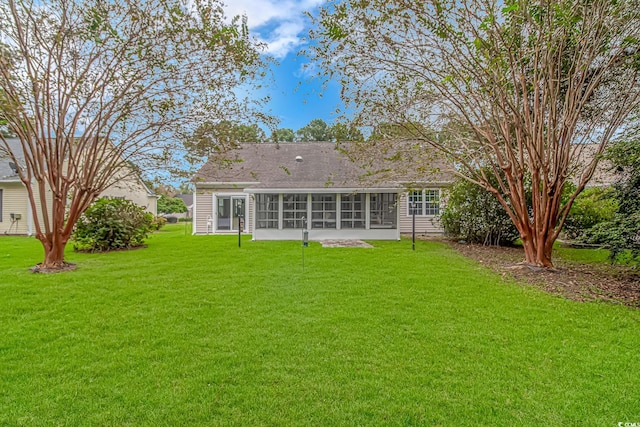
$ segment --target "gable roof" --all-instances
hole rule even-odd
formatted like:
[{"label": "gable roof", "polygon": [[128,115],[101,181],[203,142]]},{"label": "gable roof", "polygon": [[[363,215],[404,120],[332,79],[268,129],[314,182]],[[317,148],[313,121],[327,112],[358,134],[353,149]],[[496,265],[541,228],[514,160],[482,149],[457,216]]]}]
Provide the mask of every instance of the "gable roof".
[{"label": "gable roof", "polygon": [[176,197],[180,198],[184,202],[187,207],[189,207],[193,205],[193,194],[178,194]]},{"label": "gable roof", "polygon": [[229,153],[224,160],[209,159],[203,167],[198,171],[193,180],[199,187],[214,186],[233,186],[252,189],[303,189],[324,188],[347,189],[372,188],[403,188],[409,182],[429,183],[433,184],[452,181],[451,177],[441,172],[431,176],[426,173],[418,171],[400,174],[376,173],[382,171],[388,172],[398,169],[390,155],[383,159],[376,159],[375,165],[360,165],[351,160],[334,142],[311,142],[307,143],[245,143]]},{"label": "gable roof", "polygon": [[[13,162],[6,151],[4,144],[0,144],[0,182],[21,182],[21,181],[18,175],[9,164]],[[11,149],[18,161],[19,165],[24,163],[24,152],[20,140],[16,138],[7,138],[6,140],[7,144]],[[153,190],[149,188],[137,173],[131,175],[140,183],[147,195],[152,196],[157,196]]]},{"label": "gable roof", "polygon": [[[13,161],[9,156],[5,149],[4,144],[0,144],[0,181],[8,181],[12,182],[20,180],[15,170],[10,165]],[[20,160],[24,160],[22,148],[19,140],[14,138],[6,138],[7,143],[20,162]]]}]

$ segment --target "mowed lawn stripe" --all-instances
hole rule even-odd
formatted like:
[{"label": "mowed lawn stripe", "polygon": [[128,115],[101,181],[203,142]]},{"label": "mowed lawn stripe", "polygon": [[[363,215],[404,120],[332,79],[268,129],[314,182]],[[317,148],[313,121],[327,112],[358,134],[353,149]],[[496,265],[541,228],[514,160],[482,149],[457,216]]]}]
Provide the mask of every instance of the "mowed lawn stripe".
[{"label": "mowed lawn stripe", "polygon": [[613,425],[640,420],[640,346],[639,312],[616,305],[572,302],[506,281],[440,243],[419,241],[411,252],[411,242],[371,242],[375,248],[324,248],[313,242],[304,252],[299,242],[251,242],[246,236],[238,249],[237,237],[187,236],[181,226],[174,226],[152,236],[147,249],[107,254],[68,254],[68,260],[80,266],[76,272],[51,275],[32,275],[26,268],[38,262],[42,253],[34,239],[1,238],[0,260],[0,425],[557,425]]}]

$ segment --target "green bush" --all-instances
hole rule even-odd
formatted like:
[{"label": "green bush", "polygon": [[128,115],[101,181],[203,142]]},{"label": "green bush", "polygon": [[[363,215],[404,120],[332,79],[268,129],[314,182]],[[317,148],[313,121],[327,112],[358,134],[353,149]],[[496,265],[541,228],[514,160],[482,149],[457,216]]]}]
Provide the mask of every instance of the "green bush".
[{"label": "green bush", "polygon": [[615,193],[613,189],[609,188],[598,188],[585,189],[576,199],[564,224],[563,230],[567,238],[575,240],[581,240],[587,231],[598,224],[612,220],[618,209],[618,204],[615,198]]},{"label": "green bush", "polygon": [[441,216],[441,222],[446,234],[453,238],[465,240],[470,243],[479,243],[487,245],[510,245],[520,236],[518,231],[503,207],[493,194],[477,185],[465,180],[460,180],[453,185],[448,195],[446,206]]},{"label": "green bush", "polygon": [[127,249],[143,246],[144,242],[153,228],[154,216],[132,202],[128,200],[104,197],[99,199],[89,208],[85,211],[76,224],[72,237],[74,241],[74,248],[77,250],[90,251],[94,252]]},{"label": "green bush", "polygon": [[152,231],[157,231],[161,229],[167,223],[167,219],[165,217],[159,216],[155,216],[153,219],[151,226]]}]

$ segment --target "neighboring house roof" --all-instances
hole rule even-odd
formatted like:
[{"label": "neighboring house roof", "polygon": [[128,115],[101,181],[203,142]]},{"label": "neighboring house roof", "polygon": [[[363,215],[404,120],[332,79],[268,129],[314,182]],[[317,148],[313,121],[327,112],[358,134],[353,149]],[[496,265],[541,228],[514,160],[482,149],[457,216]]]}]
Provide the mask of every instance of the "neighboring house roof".
[{"label": "neighboring house roof", "polygon": [[188,209],[189,208],[193,205],[193,194],[180,194],[175,197],[177,197],[183,200]]},{"label": "neighboring house roof", "polygon": [[[20,181],[19,177],[15,170],[11,167],[10,163],[14,163],[10,157],[3,144],[0,144],[0,181],[6,181],[13,182]],[[19,139],[6,139],[8,145],[21,163],[24,159],[22,148]]]},{"label": "neighboring house roof", "polygon": [[[5,149],[4,144],[0,144],[0,182],[3,181],[16,182],[21,180],[10,164],[13,163]],[[24,163],[24,153],[19,139],[15,138],[9,138],[5,140],[20,163]],[[143,187],[148,196],[153,196],[158,197],[154,191],[150,189],[140,177],[135,173],[135,177]]]},{"label": "neighboring house roof", "polygon": [[240,144],[239,148],[229,153],[224,160],[209,159],[193,178],[197,186],[236,186],[240,188],[257,189],[297,189],[320,188],[354,189],[363,188],[400,188],[411,182],[422,183],[439,183],[452,181],[451,176],[443,172],[444,168],[437,167],[434,163],[430,173],[424,169],[405,170],[401,173],[396,172],[401,169],[397,163],[403,160],[394,153],[386,152],[384,156],[378,158],[371,164],[351,161],[344,152],[345,144],[339,150],[334,142],[310,142],[308,143],[252,143]]}]

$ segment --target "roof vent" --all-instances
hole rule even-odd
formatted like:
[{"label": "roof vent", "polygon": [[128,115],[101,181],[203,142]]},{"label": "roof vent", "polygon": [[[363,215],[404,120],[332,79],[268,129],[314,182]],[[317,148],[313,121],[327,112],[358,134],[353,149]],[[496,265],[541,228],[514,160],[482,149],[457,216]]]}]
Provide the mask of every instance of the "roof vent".
[{"label": "roof vent", "polygon": [[299,163],[302,162],[303,162],[303,160],[302,156],[296,156],[295,161]]},{"label": "roof vent", "polygon": [[18,173],[18,170],[16,164],[12,162],[9,162],[9,166],[13,173],[16,174]]}]

